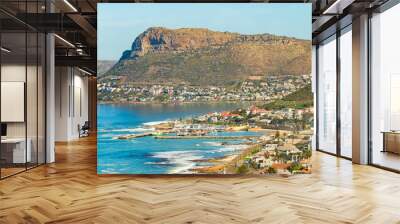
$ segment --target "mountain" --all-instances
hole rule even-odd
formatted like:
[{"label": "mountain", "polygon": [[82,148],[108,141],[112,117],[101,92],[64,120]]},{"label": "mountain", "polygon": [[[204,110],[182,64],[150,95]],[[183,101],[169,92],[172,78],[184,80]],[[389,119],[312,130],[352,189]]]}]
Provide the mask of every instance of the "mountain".
[{"label": "mountain", "polygon": [[117,62],[118,61],[108,60],[98,60],[97,63],[97,73],[98,77],[101,77],[103,75],[114,66]]},{"label": "mountain", "polygon": [[152,27],[140,34],[134,41],[130,50],[125,51],[117,64],[104,75],[103,81],[116,76],[125,76],[124,82],[145,83],[153,84],[162,83],[200,85],[218,85],[222,86],[231,85],[246,79],[250,76],[285,75],[309,74],[311,67],[311,41],[267,34],[251,35],[243,35],[238,33],[220,32],[199,28],[192,28],[170,29],[159,27]]}]

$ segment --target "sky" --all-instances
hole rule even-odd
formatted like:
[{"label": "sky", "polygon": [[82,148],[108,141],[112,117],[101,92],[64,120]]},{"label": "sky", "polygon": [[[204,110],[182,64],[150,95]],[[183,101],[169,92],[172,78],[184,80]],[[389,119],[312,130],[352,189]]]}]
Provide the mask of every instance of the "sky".
[{"label": "sky", "polygon": [[130,49],[133,42],[136,37],[150,27],[183,28],[207,28],[215,31],[230,32],[235,32],[243,34],[258,34],[267,33],[311,40],[311,4],[291,3],[282,4],[262,3],[213,3],[209,4],[199,3],[184,3],[180,4],[174,3],[98,3],[98,60],[118,60],[121,56],[123,51]]}]

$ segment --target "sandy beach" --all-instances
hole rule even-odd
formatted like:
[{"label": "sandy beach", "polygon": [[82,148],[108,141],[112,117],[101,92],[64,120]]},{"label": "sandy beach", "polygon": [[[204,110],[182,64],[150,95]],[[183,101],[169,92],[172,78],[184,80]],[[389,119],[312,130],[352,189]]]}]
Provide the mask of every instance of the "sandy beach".
[{"label": "sandy beach", "polygon": [[259,147],[259,144],[252,144],[246,148],[242,150],[239,154],[228,155],[224,157],[220,158],[216,158],[212,159],[202,160],[204,162],[209,162],[215,164],[213,165],[204,167],[194,168],[190,170],[200,174],[235,174],[236,172],[236,164],[240,162],[253,150],[257,147]]}]

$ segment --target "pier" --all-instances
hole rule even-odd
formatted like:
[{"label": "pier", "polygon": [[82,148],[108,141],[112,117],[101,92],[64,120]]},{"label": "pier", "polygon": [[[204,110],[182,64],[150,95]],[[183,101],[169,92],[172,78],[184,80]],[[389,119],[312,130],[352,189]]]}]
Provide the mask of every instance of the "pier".
[{"label": "pier", "polygon": [[158,139],[248,139],[260,137],[261,136],[156,136],[153,138]]},{"label": "pier", "polygon": [[152,133],[148,132],[150,133],[131,134],[119,136],[116,138],[121,139],[127,139],[138,138],[142,137],[151,136],[154,134]]}]

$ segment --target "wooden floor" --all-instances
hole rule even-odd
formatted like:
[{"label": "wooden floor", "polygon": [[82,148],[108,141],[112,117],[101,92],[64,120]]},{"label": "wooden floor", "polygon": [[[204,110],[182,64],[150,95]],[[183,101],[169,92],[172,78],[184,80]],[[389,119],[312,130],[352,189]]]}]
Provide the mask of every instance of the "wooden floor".
[{"label": "wooden floor", "polygon": [[288,178],[278,177],[166,177],[96,176],[96,142],[93,137],[81,141],[57,146],[57,163],[40,167],[7,179],[0,181],[0,223],[119,223],[215,223],[219,224],[232,223],[382,223],[400,223],[400,175],[372,167],[353,165],[348,161],[317,152],[313,156],[314,173],[310,175],[300,175]]},{"label": "wooden floor", "polygon": [[381,166],[386,167],[397,170],[400,170],[400,155],[398,154],[393,153],[389,152],[382,152],[379,150],[375,150],[373,156],[373,163]]}]

